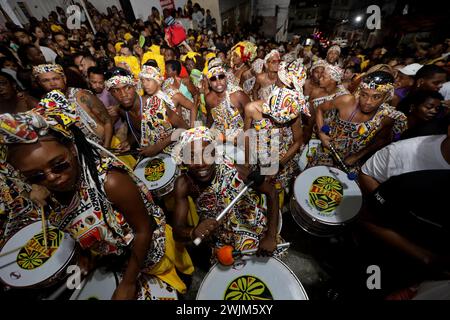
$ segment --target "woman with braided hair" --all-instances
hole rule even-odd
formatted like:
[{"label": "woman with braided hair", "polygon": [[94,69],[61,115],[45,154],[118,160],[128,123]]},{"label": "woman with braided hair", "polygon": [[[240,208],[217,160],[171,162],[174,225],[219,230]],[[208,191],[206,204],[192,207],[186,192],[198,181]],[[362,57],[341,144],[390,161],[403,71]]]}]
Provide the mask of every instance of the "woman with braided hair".
[{"label": "woman with braided hair", "polygon": [[154,204],[150,193],[143,183],[124,165],[115,158],[102,156],[97,148],[87,141],[77,125],[77,120],[64,95],[58,91],[50,91],[37,107],[30,112],[13,115],[7,113],[1,116],[0,144],[6,149],[7,161],[24,175],[28,183],[35,183],[47,188],[51,194],[47,202],[51,209],[47,220],[55,227],[70,234],[89,257],[98,264],[103,264],[120,272],[120,282],[113,295],[113,299],[151,299],[151,290],[149,286],[150,274],[160,278],[182,293],[186,292],[186,287],[175,271],[175,263],[181,272],[188,274],[193,272],[192,262],[186,252],[176,253],[170,227],[166,223],[164,214],[161,209]]}]

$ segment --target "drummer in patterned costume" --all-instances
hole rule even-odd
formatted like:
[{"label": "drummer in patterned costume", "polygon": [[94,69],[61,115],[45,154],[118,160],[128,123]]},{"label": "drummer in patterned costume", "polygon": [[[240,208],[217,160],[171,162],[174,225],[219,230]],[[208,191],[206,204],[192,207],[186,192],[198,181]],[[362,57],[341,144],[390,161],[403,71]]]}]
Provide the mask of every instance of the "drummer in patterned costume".
[{"label": "drummer in patterned costume", "polygon": [[163,78],[158,69],[154,67],[144,65],[139,76],[145,92],[149,98],[143,107],[142,116],[142,128],[141,145],[143,148],[141,154],[150,157],[155,156],[162,152],[170,154],[173,148],[172,134],[176,128],[187,129],[188,126],[181,116],[176,113],[175,106],[171,98],[165,93],[161,89]]},{"label": "drummer in patterned costume", "polygon": [[91,140],[108,148],[110,147],[113,135],[113,125],[107,110],[101,101],[93,94],[90,91],[78,88],[67,87],[67,80],[62,67],[56,64],[44,64],[33,67],[33,76],[41,87],[47,92],[54,90],[59,90],[64,93],[75,108],[76,113],[80,120],[82,132]]},{"label": "drummer in patterned costume", "polygon": [[[271,184],[266,182],[254,189],[250,189],[231,209],[223,220],[217,223],[215,219],[244,187],[248,172],[244,167],[234,164],[226,158],[219,164],[214,163],[214,154],[209,158],[208,150],[214,145],[214,138],[211,131],[205,127],[197,127],[184,132],[180,137],[180,141],[175,148],[175,153],[177,160],[187,166],[188,171],[177,179],[175,187],[175,194],[176,204],[174,222],[174,236],[179,241],[191,241],[198,237],[211,240],[213,249],[227,244],[232,246],[237,250],[259,248],[259,253],[266,255],[274,253],[276,249],[276,245],[282,241],[277,233],[279,216],[278,210],[277,193]],[[188,226],[188,197],[194,199],[196,209],[201,222],[194,228]]]},{"label": "drummer in patterned costume", "polygon": [[76,120],[63,95],[57,96],[59,92],[51,92],[36,108],[29,112],[15,115],[7,114],[0,116],[0,143],[7,147],[7,160],[25,176],[28,183],[35,183],[47,188],[52,193],[47,201],[53,212],[46,218],[52,225],[72,236],[85,253],[90,252],[90,257],[99,265],[103,264],[121,273],[119,284],[113,295],[113,299],[149,299],[151,295],[149,286],[150,274],[160,278],[181,292],[186,292],[186,287],[175,271],[176,266],[181,272],[188,274],[193,273],[193,266],[186,252],[176,253],[170,227],[166,223],[164,214],[161,209],[154,204],[150,193],[143,183],[133,175],[128,168],[115,158],[103,157],[86,140],[83,134],[75,124]]},{"label": "drummer in patterned costume", "polygon": [[244,93],[240,87],[237,87],[230,83],[227,83],[227,77],[224,68],[220,65],[213,64],[213,66],[209,68],[206,76],[211,90],[206,96],[206,104],[208,116],[208,127],[218,130],[227,140],[232,141],[240,133],[244,126],[243,118],[245,105],[250,102],[249,97]]},{"label": "drummer in patterned costume", "polygon": [[344,95],[329,103],[325,103],[319,106],[316,113],[316,125],[320,131],[318,135],[322,143],[322,147],[318,148],[316,156],[308,166],[325,165],[332,166],[336,165],[328,148],[331,142],[339,155],[348,166],[358,168],[362,161],[378,150],[390,143],[393,139],[397,139],[407,126],[407,119],[405,115],[391,107],[388,102],[392,99],[394,90],[394,79],[391,74],[383,71],[375,71],[364,77],[358,91],[355,95]]},{"label": "drummer in patterned costume", "polygon": [[[287,65],[283,62],[280,69],[279,76],[286,88],[276,87],[266,101],[260,100],[248,104],[245,109],[245,123],[244,130],[255,129],[258,137],[258,162],[263,166],[273,165],[275,162],[280,165],[278,172],[269,174],[274,175],[273,183],[280,186],[284,189],[289,187],[291,179],[298,173],[298,160],[300,148],[303,144],[303,138],[301,114],[309,115],[308,107],[302,93],[302,89],[306,78],[306,72],[301,60],[297,60]],[[278,140],[279,146],[273,143],[276,138]],[[250,144],[246,149],[252,152]],[[277,159],[273,159],[275,155]]]}]

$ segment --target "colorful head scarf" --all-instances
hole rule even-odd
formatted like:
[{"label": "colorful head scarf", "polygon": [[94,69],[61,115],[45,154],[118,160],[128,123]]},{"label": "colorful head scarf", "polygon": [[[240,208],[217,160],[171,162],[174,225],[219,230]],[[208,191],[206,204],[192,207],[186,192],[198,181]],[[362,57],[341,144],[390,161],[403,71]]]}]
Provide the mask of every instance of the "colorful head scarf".
[{"label": "colorful head scarf", "polygon": [[[79,121],[75,114],[75,110],[70,104],[62,92],[55,90],[46,94],[37,107],[28,112],[20,113],[12,115],[7,113],[0,116],[0,145],[23,143],[34,143],[38,141],[39,137],[48,135],[49,129],[57,132],[70,139],[74,139],[70,127]],[[7,150],[6,146],[2,146],[1,156],[3,162],[6,158],[7,154]]]},{"label": "colorful head scarf", "polygon": [[294,88],[298,91],[302,93],[303,91],[303,87],[305,83],[306,79],[306,69],[303,64],[302,59],[298,59],[288,64],[284,61],[280,63],[279,72],[278,70],[278,75],[280,79],[287,87]]},{"label": "colorful head scarf", "polygon": [[274,50],[272,50],[265,56],[264,60],[264,64],[266,64],[267,66],[268,61],[274,58],[277,58],[278,60],[282,59],[280,58],[280,54],[278,50],[272,49]]},{"label": "colorful head scarf", "polygon": [[318,60],[312,64],[311,69],[310,67],[310,72],[311,72],[316,68],[320,67],[324,67],[324,68],[329,64],[324,60],[320,59]]},{"label": "colorful head scarf", "polygon": [[327,54],[327,55],[332,51],[337,51],[340,56],[341,50],[341,48],[337,45],[333,45],[335,46],[332,46],[328,49]]},{"label": "colorful head scarf", "polygon": [[134,79],[132,75],[124,69],[120,68],[117,68],[113,71],[118,71],[117,74],[112,73],[114,74],[109,79],[105,81],[105,87],[108,91],[120,84],[135,86],[136,84]]},{"label": "colorful head scarf", "polygon": [[231,48],[231,52],[237,54],[241,59],[243,63],[250,62],[251,62],[256,58],[257,54],[257,46],[251,42],[247,41],[241,41]]},{"label": "colorful head scarf", "polygon": [[302,112],[310,117],[309,109],[305,100],[302,93],[299,93],[298,91],[285,88],[276,87],[271,93],[268,99],[262,106],[263,113],[268,115],[272,118],[278,123],[286,123],[298,117]]},{"label": "colorful head scarf", "polygon": [[114,47],[115,47],[116,52],[119,53],[121,49],[124,44],[124,42],[117,42]]},{"label": "colorful head scarf", "polygon": [[177,164],[181,164],[184,159],[183,153],[185,148],[193,142],[196,141],[204,141],[212,143],[215,141],[215,136],[213,132],[208,128],[204,126],[200,126],[198,127],[192,128],[183,132],[180,136],[177,143],[174,148],[172,153],[172,157],[176,160]]},{"label": "colorful head scarf", "polygon": [[387,93],[386,100],[392,99],[394,95],[394,84],[395,80],[393,76],[389,73],[384,71],[376,71],[368,74],[363,78],[361,83],[358,89],[369,89],[376,90],[383,93]]},{"label": "colorful head scarf", "polygon": [[330,75],[331,79],[339,83],[342,81],[343,73],[344,75],[344,70],[338,66],[328,65],[325,68],[325,72],[326,72]]},{"label": "colorful head scarf", "polygon": [[151,66],[144,65],[139,75],[139,78],[142,79],[142,78],[155,80],[160,86],[164,80],[163,76],[161,74],[159,69]]},{"label": "colorful head scarf", "polygon": [[211,77],[216,76],[222,74],[226,74],[226,72],[222,65],[213,65],[215,66],[210,66],[207,73],[206,74],[207,79],[209,80]]},{"label": "colorful head scarf", "polygon": [[62,66],[58,64],[40,64],[42,65],[35,66],[33,67],[32,72],[32,77],[36,79],[39,75],[44,74],[50,72],[54,72],[58,74],[65,75]]}]

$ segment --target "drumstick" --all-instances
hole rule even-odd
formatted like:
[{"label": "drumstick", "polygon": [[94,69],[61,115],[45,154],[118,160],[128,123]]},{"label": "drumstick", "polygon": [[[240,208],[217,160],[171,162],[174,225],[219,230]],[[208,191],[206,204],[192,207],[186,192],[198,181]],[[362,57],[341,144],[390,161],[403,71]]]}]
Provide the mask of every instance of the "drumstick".
[{"label": "drumstick", "polygon": [[[241,191],[219,215],[215,219],[217,222],[221,220],[235,204],[243,195],[245,193],[246,193],[250,186],[253,185],[254,181],[250,181],[250,183],[245,186]],[[199,237],[198,237],[194,240],[194,243],[197,247],[202,241],[203,240]]]},{"label": "drumstick", "polygon": [[47,234],[46,229],[46,224],[45,215],[44,206],[42,205],[40,205],[41,214],[42,224],[43,233],[44,245],[45,251],[48,256]]},{"label": "drumstick", "polygon": [[356,180],[357,176],[356,173],[352,172],[346,165],[340,156],[331,143],[330,142],[329,147],[330,149],[341,166],[347,174],[347,176],[349,179],[350,180]]}]

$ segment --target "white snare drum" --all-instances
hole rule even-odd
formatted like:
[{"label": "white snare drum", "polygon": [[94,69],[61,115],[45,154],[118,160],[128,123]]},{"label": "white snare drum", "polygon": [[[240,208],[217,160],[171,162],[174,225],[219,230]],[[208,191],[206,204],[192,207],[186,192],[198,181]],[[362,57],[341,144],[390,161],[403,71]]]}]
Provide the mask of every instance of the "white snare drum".
[{"label": "white snare drum", "polygon": [[294,219],[300,227],[309,233],[318,236],[332,236],[342,232],[347,225],[356,217],[360,210],[362,205],[362,195],[359,187],[355,181],[349,180],[346,173],[334,167],[318,166],[306,170],[297,177],[294,186],[294,197],[290,201],[291,213]]},{"label": "white snare drum", "polygon": [[204,278],[197,295],[197,300],[308,300],[308,297],[301,283],[289,267],[276,258],[253,257],[247,256],[237,261],[231,266],[224,266],[220,264],[215,264]]},{"label": "white snare drum", "polygon": [[227,157],[232,160],[233,160],[234,163],[239,164],[245,164],[245,152],[241,149],[235,146],[231,143],[226,143],[222,144],[218,144],[216,147],[216,155],[217,163],[223,163],[223,159],[225,155]]},{"label": "white snare drum", "polygon": [[306,144],[301,154],[299,161],[299,167],[301,171],[305,170],[308,164],[314,157],[317,151],[317,148],[321,145],[321,141],[318,139],[311,139],[307,145]]},{"label": "white snare drum", "polygon": [[44,287],[52,285],[61,278],[66,275],[65,270],[75,259],[75,243],[69,234],[60,231],[54,227],[47,228],[47,240],[48,252],[45,251],[42,227],[42,221],[37,221],[21,229],[8,240],[3,247],[0,253],[0,280],[8,286],[15,288],[25,288]]},{"label": "white snare drum", "polygon": [[[99,268],[92,273],[83,283],[80,290],[75,290],[69,300],[111,300],[112,297],[120,281],[120,276],[118,273],[107,271],[103,268]],[[153,300],[178,300],[178,296],[176,290],[158,278],[148,275],[141,275],[140,282],[144,281],[149,285],[151,298]]]},{"label": "white snare drum", "polygon": [[161,197],[171,192],[174,188],[175,180],[179,174],[179,170],[173,158],[169,155],[162,153],[155,157],[142,159],[142,161],[138,163],[134,171],[135,175],[143,181],[154,196]]}]

